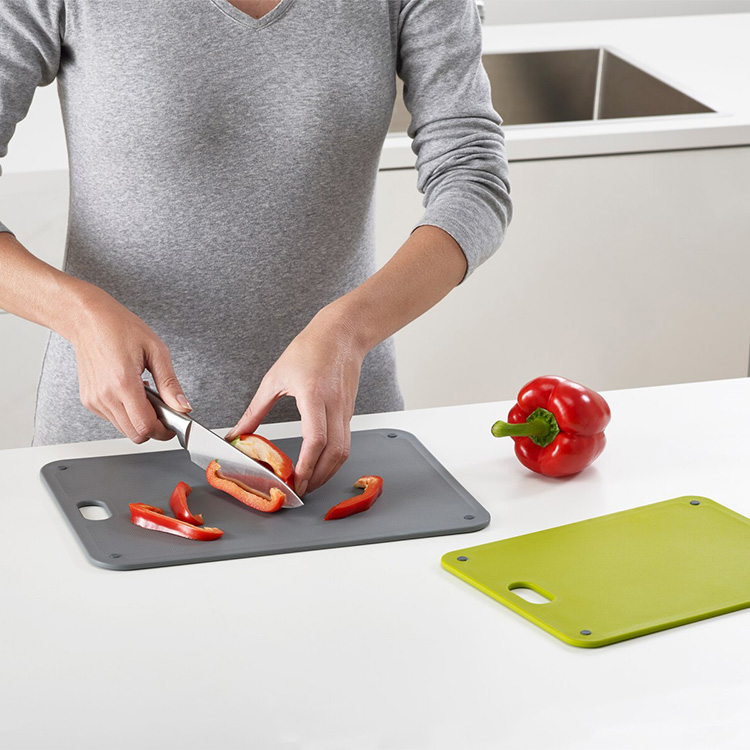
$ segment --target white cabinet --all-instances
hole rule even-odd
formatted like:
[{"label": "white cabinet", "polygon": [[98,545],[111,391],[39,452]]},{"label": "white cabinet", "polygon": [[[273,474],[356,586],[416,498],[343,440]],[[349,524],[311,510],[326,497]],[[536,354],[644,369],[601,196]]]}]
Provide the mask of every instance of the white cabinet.
[{"label": "white cabinet", "polygon": [[67,224],[69,187],[67,170],[3,174],[0,180],[0,219],[30,251],[46,262],[59,268],[63,262]]},{"label": "white cabinet", "polygon": [[[62,170],[51,172],[15,173],[4,175],[0,181],[0,218],[29,250],[50,264],[61,268],[64,254],[68,204],[68,173]],[[37,384],[48,331],[42,327],[0,311],[0,449],[26,446],[30,444],[33,431],[33,418]]]},{"label": "white cabinet", "polygon": [[1,314],[0,319],[0,344],[2,348],[0,359],[0,449],[30,446],[33,432],[33,418],[37,387],[44,349],[48,333],[46,329],[9,314]]},{"label": "white cabinet", "polygon": [[[750,186],[743,176],[750,172],[750,147],[511,163],[510,177],[515,216],[503,247],[439,305],[396,335],[399,375],[408,408],[414,408],[512,398],[523,383],[543,373],[561,374],[601,390],[747,376],[750,342]],[[413,169],[380,172],[378,186],[378,253],[381,264],[398,248],[423,211]]]}]

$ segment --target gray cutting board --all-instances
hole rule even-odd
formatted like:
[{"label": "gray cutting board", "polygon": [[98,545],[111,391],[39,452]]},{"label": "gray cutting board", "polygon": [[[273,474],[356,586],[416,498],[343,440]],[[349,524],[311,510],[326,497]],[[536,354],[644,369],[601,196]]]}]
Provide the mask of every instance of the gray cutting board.
[{"label": "gray cutting board", "polygon": [[[398,430],[379,429],[353,432],[350,458],[328,483],[304,498],[304,508],[284,509],[272,514],[255,511],[208,485],[203,471],[191,462],[185,450],[155,452],[54,461],[41,468],[41,476],[92,563],[109,569],[127,570],[283,553],[476,531],[489,525],[490,515],[411,433]],[[130,522],[129,502],[144,502],[169,511],[169,496],[178,481],[186,481],[193,489],[188,502],[192,512],[203,514],[205,526],[216,526],[225,531],[220,540],[199,542],[137,527]],[[369,511],[338,520],[323,521],[329,507],[362,491],[353,489],[352,484],[365,473],[383,476],[383,493]],[[104,520],[88,520],[80,513],[81,506],[102,505],[112,515]],[[288,438],[275,443],[296,462],[302,439]]]}]

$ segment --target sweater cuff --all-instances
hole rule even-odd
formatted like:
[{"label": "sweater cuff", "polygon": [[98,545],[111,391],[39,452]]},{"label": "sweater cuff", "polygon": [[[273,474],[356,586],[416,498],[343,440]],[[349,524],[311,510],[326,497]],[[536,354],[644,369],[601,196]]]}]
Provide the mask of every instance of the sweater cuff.
[{"label": "sweater cuff", "polygon": [[443,191],[439,196],[435,196],[419,222],[412,227],[412,232],[420,226],[427,225],[435,226],[450,234],[460,247],[467,260],[467,269],[461,283],[467,279],[475,269],[485,261],[496,251],[503,241],[506,227],[510,220],[510,205],[498,206],[496,198],[488,193],[485,201],[475,194],[467,196],[463,189]]}]

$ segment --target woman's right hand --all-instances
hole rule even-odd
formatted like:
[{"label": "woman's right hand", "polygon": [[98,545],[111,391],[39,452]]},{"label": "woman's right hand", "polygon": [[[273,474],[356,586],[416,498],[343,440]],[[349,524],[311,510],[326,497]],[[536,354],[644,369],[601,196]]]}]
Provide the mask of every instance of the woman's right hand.
[{"label": "woman's right hand", "polygon": [[183,393],[173,367],[170,352],[162,340],[141,319],[100,289],[94,288],[88,293],[83,315],[70,339],[76,351],[81,403],[89,410],[112,423],[124,435],[136,443],[142,443],[149,439],[168,440],[174,436],[174,432],[166,428],[158,418],[146,396],[142,376],[145,369],[150,372],[161,398],[174,409],[184,413],[192,409]]}]

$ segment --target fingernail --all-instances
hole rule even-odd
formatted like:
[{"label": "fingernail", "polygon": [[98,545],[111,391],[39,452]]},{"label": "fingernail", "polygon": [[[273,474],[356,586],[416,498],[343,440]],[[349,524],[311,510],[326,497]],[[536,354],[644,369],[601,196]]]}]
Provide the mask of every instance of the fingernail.
[{"label": "fingernail", "polygon": [[192,409],[191,405],[185,396],[181,393],[176,395],[176,399],[180,405],[184,408],[188,409]]},{"label": "fingernail", "polygon": [[308,485],[308,481],[307,480],[303,480],[298,486],[296,492],[298,496],[302,496],[304,495]]}]

